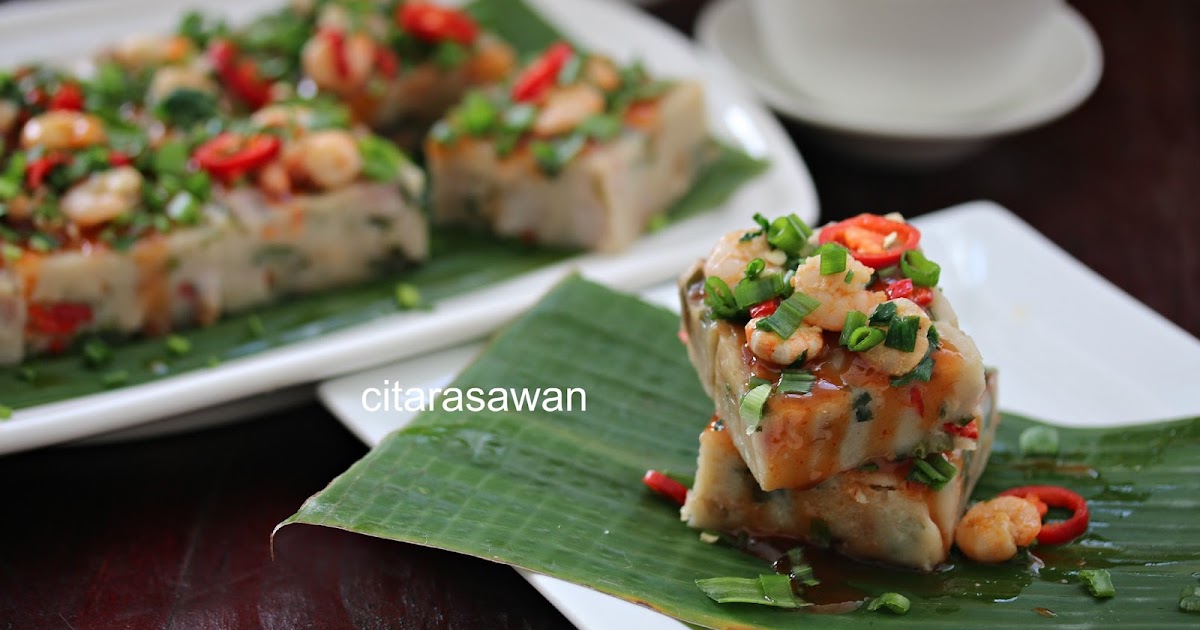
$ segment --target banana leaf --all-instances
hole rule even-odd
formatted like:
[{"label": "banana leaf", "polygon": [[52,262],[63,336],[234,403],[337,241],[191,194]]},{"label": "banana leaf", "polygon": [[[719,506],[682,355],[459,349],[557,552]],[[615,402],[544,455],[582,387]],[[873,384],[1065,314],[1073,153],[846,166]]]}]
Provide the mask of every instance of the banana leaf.
[{"label": "banana leaf", "polygon": [[[817,615],[742,604],[714,604],[695,586],[695,579],[723,576],[752,577],[771,571],[766,563],[725,544],[707,544],[679,521],[678,509],[645,489],[639,479],[647,468],[694,475],[698,436],[713,411],[677,339],[677,315],[577,278],[568,279],[497,338],[453,384],[460,389],[584,388],[587,409],[576,403],[572,411],[527,410],[429,411],[390,436],[282,524],[313,524],[468,554],[550,575],[648,606],[694,625],[716,628],[858,627],[867,622],[896,627],[943,628],[1019,628],[1039,622],[1064,626],[1196,627],[1198,617],[1178,610],[1179,592],[1200,570],[1200,418],[1118,429],[1058,429],[1062,449],[1057,459],[1023,459],[1016,448],[1019,433],[1037,422],[1009,414],[1003,418],[993,459],[976,493],[981,498],[1018,484],[1057,484],[1075,489],[1089,501],[1093,517],[1088,534],[1069,545],[1038,548],[1004,565],[978,565],[953,555],[951,569],[925,575],[838,560],[817,565],[817,577],[833,588],[849,588],[866,597],[893,590],[912,598],[912,610],[904,617],[861,609],[842,615]],[[1095,600],[1078,581],[1078,569],[1108,568],[1118,595],[1110,600]]]}]

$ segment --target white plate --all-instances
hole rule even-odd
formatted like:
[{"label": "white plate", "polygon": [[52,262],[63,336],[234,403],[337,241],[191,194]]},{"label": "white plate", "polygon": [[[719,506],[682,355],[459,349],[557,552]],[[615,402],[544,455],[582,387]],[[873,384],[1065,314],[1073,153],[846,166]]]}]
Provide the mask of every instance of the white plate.
[{"label": "white plate", "polygon": [[[927,254],[942,265],[941,283],[964,328],[975,339],[986,363],[999,367],[1001,408],[1067,426],[1105,426],[1142,423],[1200,414],[1200,391],[1193,382],[1200,369],[1200,342],[1084,266],[1006,210],[990,202],[974,202],[916,219]],[[388,433],[408,423],[414,414],[394,411],[374,413],[364,410],[363,391],[387,380],[415,388],[443,387],[482,349],[479,343],[325,382],[318,387],[318,396],[342,422],[368,444],[377,445]],[[580,629],[629,628],[659,630],[684,628],[678,621],[619,599],[550,577],[519,571]],[[679,310],[673,282],[643,293],[649,300]]]},{"label": "white plate", "polygon": [[718,0],[708,6],[698,20],[697,37],[707,47],[737,69],[744,80],[776,111],[827,132],[827,139],[846,150],[868,157],[894,162],[926,162],[953,159],[982,146],[984,140],[1028,129],[1058,118],[1078,106],[1093,91],[1102,74],[1103,56],[1099,41],[1089,24],[1079,13],[1065,4],[1053,15],[1044,43],[1047,47],[1040,62],[1016,92],[994,107],[955,115],[924,116],[894,111],[876,102],[857,107],[829,104],[816,95],[796,88],[778,74],[773,65],[765,60],[748,0]]},{"label": "white plate", "polygon": [[[327,335],[205,369],[146,384],[18,411],[11,421],[0,423],[0,454],[102,434],[334,376],[457,344],[489,333],[535,302],[542,293],[573,268],[595,280],[632,290],[660,282],[703,253],[720,234],[746,222],[763,207],[795,213],[809,221],[817,216],[817,199],[807,169],[779,124],[725,68],[710,63],[689,41],[670,28],[626,4],[596,0],[534,0],[530,2],[578,42],[622,59],[643,58],[652,71],[668,76],[695,76],[706,83],[711,126],[716,135],[753,155],[771,160],[770,170],[741,188],[725,207],[679,223],[642,239],[623,254],[580,256],[462,296],[442,301],[430,312],[398,314]],[[0,6],[0,58],[5,62],[51,52],[58,58],[73,58],[130,33],[170,29],[186,4],[157,0],[119,0],[103,3],[64,1]],[[279,3],[260,0],[221,0],[205,3],[205,9],[243,18]],[[238,404],[213,414],[227,419],[245,414]]]}]

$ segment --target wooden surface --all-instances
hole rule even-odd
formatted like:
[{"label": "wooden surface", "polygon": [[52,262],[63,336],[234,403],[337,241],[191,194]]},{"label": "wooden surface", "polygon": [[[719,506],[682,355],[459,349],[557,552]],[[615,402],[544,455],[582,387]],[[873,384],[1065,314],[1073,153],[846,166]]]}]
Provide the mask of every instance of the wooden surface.
[{"label": "wooden surface", "polygon": [[[331,531],[296,527],[279,535],[273,561],[268,543],[271,528],[366,450],[322,408],[314,405],[230,427],[125,445],[47,450],[0,459],[4,506],[0,514],[0,628],[563,628],[570,624],[510,569],[473,559]],[[816,181],[825,218],[837,218],[867,210],[917,214],[970,199],[989,198],[1007,206],[1089,266],[1193,334],[1200,335],[1200,33],[1200,4],[1189,0],[1131,3],[1121,0],[1081,0],[1075,3],[1095,26],[1105,50],[1106,73],[1095,95],[1078,111],[1051,126],[1002,141],[983,154],[949,170],[925,174],[894,174],[862,166],[821,150],[803,128],[788,125]],[[680,0],[659,4],[653,11],[689,32],[699,4]]]}]

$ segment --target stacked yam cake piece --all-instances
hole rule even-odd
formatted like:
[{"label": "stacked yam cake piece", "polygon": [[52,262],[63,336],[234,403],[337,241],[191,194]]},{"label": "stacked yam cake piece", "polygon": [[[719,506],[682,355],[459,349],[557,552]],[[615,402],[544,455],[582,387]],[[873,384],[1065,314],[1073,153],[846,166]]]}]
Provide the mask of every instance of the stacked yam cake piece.
[{"label": "stacked yam cake piece", "polygon": [[929,571],[947,558],[955,526],[987,458],[997,422],[994,374],[986,373],[975,343],[960,330],[956,315],[937,285],[941,268],[921,254],[919,231],[898,216],[861,215],[814,232],[794,215],[769,221],[760,215],[758,228],[732,232],[680,279],[683,328],[691,360],[715,406],[716,417],[702,433],[697,477],[681,513],[691,527],[831,544],[853,557]]}]

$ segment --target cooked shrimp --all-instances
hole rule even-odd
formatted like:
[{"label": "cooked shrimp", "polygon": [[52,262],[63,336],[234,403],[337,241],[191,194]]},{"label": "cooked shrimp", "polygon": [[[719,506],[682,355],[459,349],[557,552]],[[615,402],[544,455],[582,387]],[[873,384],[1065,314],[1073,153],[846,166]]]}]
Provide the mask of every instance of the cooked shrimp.
[{"label": "cooked shrimp", "polygon": [[195,67],[171,66],[165,66],[156,70],[147,92],[147,102],[152,104],[160,102],[173,92],[180,89],[189,89],[215,95],[218,90],[216,83],[209,77],[207,72]]},{"label": "cooked shrimp", "polygon": [[279,129],[283,130],[293,137],[297,137],[303,134],[312,123],[314,119],[314,113],[311,108],[293,104],[273,104],[258,110],[251,115],[250,120],[263,129]]},{"label": "cooked shrimp", "polygon": [[617,70],[612,61],[603,57],[595,56],[591,56],[586,61],[584,67],[584,77],[589,81],[604,91],[609,91],[614,90],[620,85],[620,77]]},{"label": "cooked shrimp", "polygon": [[20,107],[14,102],[7,100],[0,100],[0,136],[5,136],[13,129],[20,115]]},{"label": "cooked shrimp", "polygon": [[140,201],[143,184],[143,176],[132,166],[122,166],[96,173],[69,189],[62,198],[60,206],[63,212],[77,225],[84,228],[100,225],[134,209]]},{"label": "cooked shrimp", "polygon": [[723,236],[714,247],[705,261],[703,270],[705,277],[716,276],[732,287],[743,277],[747,264],[757,258],[763,259],[766,264],[763,273],[778,273],[786,260],[786,255],[781,251],[771,249],[764,236],[759,236],[743,242],[742,238],[749,231],[734,231]]},{"label": "cooked shrimp", "polygon": [[1030,545],[1041,530],[1041,516],[1033,503],[1015,496],[1003,496],[973,505],[959,522],[955,530],[955,541],[961,551],[974,561],[988,563],[1003,562],[1015,556],[1018,548]]},{"label": "cooked shrimp", "polygon": [[123,40],[112,51],[112,58],[125,67],[139,69],[180,62],[190,57],[196,52],[192,42],[185,37],[174,35],[137,35]]},{"label": "cooked shrimp", "polygon": [[[365,28],[371,36],[382,39],[387,35],[388,22],[380,13],[354,13],[345,6],[335,3],[325,3],[321,8],[317,21],[317,29],[330,28],[348,32],[357,29]],[[311,9],[305,12],[311,13]]]},{"label": "cooked shrimp", "polygon": [[873,367],[890,375],[897,376],[904,374],[914,369],[924,356],[929,347],[927,335],[932,322],[922,308],[913,302],[905,298],[900,298],[892,301],[896,306],[896,317],[918,316],[919,320],[919,326],[913,351],[907,352],[880,344],[862,354],[864,360]]},{"label": "cooked shrimp", "polygon": [[355,180],[362,171],[363,163],[357,143],[352,134],[344,130],[326,130],[312,133],[299,139],[285,152],[284,161],[290,174],[300,179],[310,181],[320,188],[327,190],[339,188]]},{"label": "cooked shrimp", "polygon": [[22,129],[21,141],[22,147],[28,149],[39,146],[48,151],[81,149],[106,142],[107,136],[103,124],[99,118],[85,113],[63,110],[57,110],[44,113],[29,120]]},{"label": "cooked shrimp", "polygon": [[320,31],[305,44],[302,53],[302,63],[304,71],[319,87],[339,92],[353,92],[365,86],[370,76],[376,53],[376,42],[366,33],[345,33],[340,43],[340,51],[335,40],[327,36],[329,31]]},{"label": "cooked shrimp", "polygon": [[535,134],[545,136],[560,134],[573,130],[587,117],[604,112],[605,103],[603,95],[594,87],[586,84],[576,84],[552,91],[547,97],[534,123],[533,130]]},{"label": "cooked shrimp", "polygon": [[812,357],[820,353],[824,346],[823,335],[819,328],[811,326],[800,326],[790,337],[783,339],[773,331],[757,329],[757,323],[763,318],[752,318],[745,327],[748,346],[755,355],[761,359],[784,366],[792,364],[803,356]]},{"label": "cooked shrimp", "polygon": [[848,256],[846,271],[825,275],[821,275],[820,264],[821,256],[810,256],[799,266],[792,280],[795,289],[819,301],[820,305],[804,318],[804,323],[831,331],[839,331],[843,329],[847,313],[853,310],[869,313],[887,298],[883,292],[866,290],[874,270]]},{"label": "cooked shrimp", "polygon": [[516,64],[516,57],[512,48],[492,37],[481,37],[476,43],[475,52],[466,64],[466,72],[468,77],[472,82],[481,83],[490,83],[499,81],[510,74]]}]

